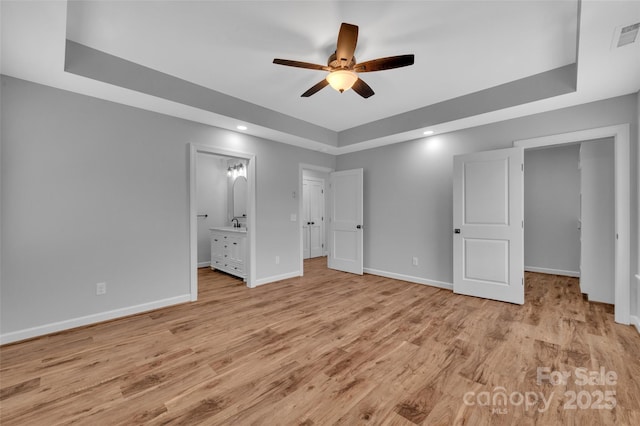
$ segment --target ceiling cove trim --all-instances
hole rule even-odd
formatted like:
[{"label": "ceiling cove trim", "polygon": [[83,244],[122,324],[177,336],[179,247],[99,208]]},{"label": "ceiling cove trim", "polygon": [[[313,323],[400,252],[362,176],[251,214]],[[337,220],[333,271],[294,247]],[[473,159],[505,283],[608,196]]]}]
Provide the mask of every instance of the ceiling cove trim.
[{"label": "ceiling cove trim", "polygon": [[577,65],[573,63],[558,68],[479,91],[420,108],[339,132],[338,137],[338,146],[343,147],[399,133],[433,127],[437,125],[478,115],[575,92],[577,87]]},{"label": "ceiling cove trim", "polygon": [[66,42],[64,71],[70,73],[106,83],[217,114],[303,138],[333,147],[337,147],[337,132],[225,94],[141,65],[67,39]]},{"label": "ceiling cove trim", "polygon": [[575,92],[577,80],[577,67],[575,63],[476,92],[458,97],[338,132],[307,122],[152,69],[67,39],[65,53],[65,71],[77,75],[162,99],[194,109],[241,121],[270,130],[275,140],[296,145],[315,146],[317,150],[336,155],[342,151],[349,152],[370,146],[372,141],[380,141],[381,146],[392,142],[408,132],[455,121],[528,103]]}]

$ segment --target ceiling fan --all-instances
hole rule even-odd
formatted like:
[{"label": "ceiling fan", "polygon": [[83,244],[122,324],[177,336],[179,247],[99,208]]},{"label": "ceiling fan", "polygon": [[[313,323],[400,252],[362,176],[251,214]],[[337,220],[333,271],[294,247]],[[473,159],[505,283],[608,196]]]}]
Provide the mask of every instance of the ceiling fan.
[{"label": "ceiling fan", "polygon": [[303,93],[300,97],[309,97],[329,85],[341,93],[351,88],[363,98],[368,98],[375,93],[368,84],[358,77],[357,73],[369,72],[386,70],[408,66],[414,64],[414,55],[412,54],[388,57],[357,63],[354,54],[356,48],[358,35],[358,26],[346,23],[342,23],[339,31],[336,50],[329,58],[326,66],[311,63],[282,59],[274,59],[273,63],[282,65],[308,69],[328,71],[327,77]]}]

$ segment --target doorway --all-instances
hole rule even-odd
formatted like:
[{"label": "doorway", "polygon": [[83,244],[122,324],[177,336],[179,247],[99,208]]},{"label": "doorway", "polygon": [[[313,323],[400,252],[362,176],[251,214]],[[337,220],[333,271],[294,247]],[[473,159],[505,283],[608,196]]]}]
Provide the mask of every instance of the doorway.
[{"label": "doorway", "polygon": [[580,277],[580,230],[581,226],[580,217],[580,143],[524,150],[524,271],[573,277]]},{"label": "doorway", "polygon": [[525,218],[524,223],[525,271],[580,278],[580,291],[591,301],[614,305],[614,204],[614,155],[612,138],[525,150],[524,191]]},{"label": "doorway", "polygon": [[209,267],[211,263],[211,252],[210,229],[215,228],[228,227],[234,221],[246,228],[246,180],[244,170],[246,170],[246,160],[230,157],[198,152],[196,160],[197,235],[198,268]]},{"label": "doorway", "polygon": [[537,138],[515,141],[514,146],[529,149],[570,144],[606,138],[613,138],[614,148],[614,197],[615,201],[614,228],[614,294],[614,318],[617,323],[630,324],[630,218],[630,127],[628,123],[619,125],[553,135]]},{"label": "doorway", "polygon": [[[298,215],[300,219],[300,276],[304,276],[304,260],[308,258],[326,256],[328,247],[327,228],[326,224],[329,218],[330,198],[330,175],[334,170],[330,168],[308,164],[300,164],[299,165],[299,198]],[[315,219],[320,216],[320,226]],[[310,196],[310,191],[316,194]],[[311,245],[315,246],[312,251]]]},{"label": "doorway", "polygon": [[[627,123],[619,125],[590,129],[523,140],[513,141],[514,149],[529,149],[570,144],[606,138],[613,138],[614,150],[614,197],[615,201],[614,269],[615,278],[614,289],[614,319],[617,323],[629,325],[630,321],[630,302],[631,284],[630,279],[631,245],[630,236],[631,232],[630,165],[630,127]],[[461,265],[464,265],[460,259],[462,251],[455,249],[455,239],[454,242],[454,291],[456,286],[456,276],[462,276]],[[492,270],[501,267],[500,257],[496,257],[498,265],[485,265],[483,270]],[[456,184],[454,178],[454,227],[456,218]],[[504,288],[510,288],[516,284],[516,279],[510,279]],[[523,264],[523,253],[518,253],[518,262]],[[489,155],[488,151],[476,154]],[[479,297],[494,298],[480,294]],[[456,235],[460,232],[456,229]]]},{"label": "doorway", "polygon": [[302,221],[303,243],[303,258],[306,259],[325,256],[325,243],[326,239],[325,228],[325,218],[326,214],[325,209],[325,179],[320,177],[312,177],[306,171],[303,174],[303,189],[302,193],[303,211]]},{"label": "doorway", "polygon": [[[244,223],[246,227],[246,240],[247,244],[246,257],[246,282],[248,287],[254,287],[255,277],[255,226],[256,222],[255,211],[256,189],[255,160],[255,155],[251,154],[215,148],[191,143],[189,147],[190,154],[189,159],[189,217],[190,261],[190,293],[191,301],[196,301],[198,297],[198,290],[197,269],[199,265],[198,253],[198,224],[208,218],[209,211],[200,211],[201,206],[198,202],[198,191],[199,159],[217,158],[222,159],[221,164],[226,170],[237,171],[239,167],[235,163],[242,164],[243,170],[242,174],[246,176],[246,187],[242,198],[246,199]],[[226,221],[231,219],[230,214],[235,218],[235,213],[230,213],[235,206],[231,193],[234,189],[234,185],[225,179],[224,184],[228,185],[227,198],[224,203],[226,209],[215,209],[211,211],[224,216],[224,220],[219,216],[217,220],[224,222],[220,225],[226,225]],[[231,162],[238,167],[233,169]],[[204,265],[204,260],[199,264]]]}]

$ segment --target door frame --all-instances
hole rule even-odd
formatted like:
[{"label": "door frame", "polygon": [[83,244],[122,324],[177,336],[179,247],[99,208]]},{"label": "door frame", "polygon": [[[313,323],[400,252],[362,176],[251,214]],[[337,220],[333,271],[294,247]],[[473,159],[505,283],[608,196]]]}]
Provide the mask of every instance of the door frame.
[{"label": "door frame", "polygon": [[[303,170],[316,171],[326,173],[332,173],[336,169],[327,167],[303,163],[299,163],[298,195],[298,216],[299,250],[299,276],[304,276],[303,229],[302,220],[304,211],[303,208]],[[325,185],[325,213],[327,208],[327,192],[328,190],[327,185]],[[325,225],[325,245],[327,242],[326,229]]]},{"label": "door frame", "polygon": [[193,143],[189,143],[189,246],[190,268],[190,293],[191,301],[196,301],[198,297],[197,260],[197,190],[196,186],[197,166],[197,153],[210,154],[248,160],[247,173],[248,192],[247,215],[248,267],[246,285],[250,288],[255,287],[256,269],[256,246],[255,242],[256,220],[256,156],[253,154],[207,146]]},{"label": "door frame", "polygon": [[631,286],[630,257],[631,250],[630,235],[631,230],[630,217],[630,125],[627,123],[619,125],[603,127],[514,141],[513,145],[526,149],[554,146],[612,137],[614,141],[614,161],[615,175],[614,179],[615,193],[615,232],[617,236],[614,253],[615,258],[614,311],[615,322],[628,325],[630,321],[630,290]]}]

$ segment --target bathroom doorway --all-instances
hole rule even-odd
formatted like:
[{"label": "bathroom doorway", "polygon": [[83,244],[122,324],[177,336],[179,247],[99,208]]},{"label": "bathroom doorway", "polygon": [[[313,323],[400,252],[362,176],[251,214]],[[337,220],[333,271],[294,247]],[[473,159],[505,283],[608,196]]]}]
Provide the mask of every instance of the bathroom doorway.
[{"label": "bathroom doorway", "polygon": [[190,292],[192,301],[197,300],[198,291],[197,272],[198,267],[210,267],[213,257],[210,233],[212,228],[224,231],[242,230],[247,245],[243,248],[244,278],[248,287],[254,287],[255,272],[255,155],[192,144],[190,144],[189,180],[190,190],[189,210],[190,214]]},{"label": "bathroom doorway", "polygon": [[[238,177],[227,172],[230,167],[235,167],[238,171],[238,165],[242,165],[243,170],[246,166],[246,160],[239,160],[234,158],[199,152],[196,159],[197,236],[198,242],[197,246],[198,268],[209,267],[211,259],[210,228],[230,226],[235,217],[234,210],[238,210],[236,204],[246,204],[246,179],[241,173]],[[244,181],[244,194],[233,194],[234,187],[240,187],[240,181]],[[242,225],[246,227],[246,211],[239,216],[242,220]],[[233,224],[238,223],[234,219]]]}]

